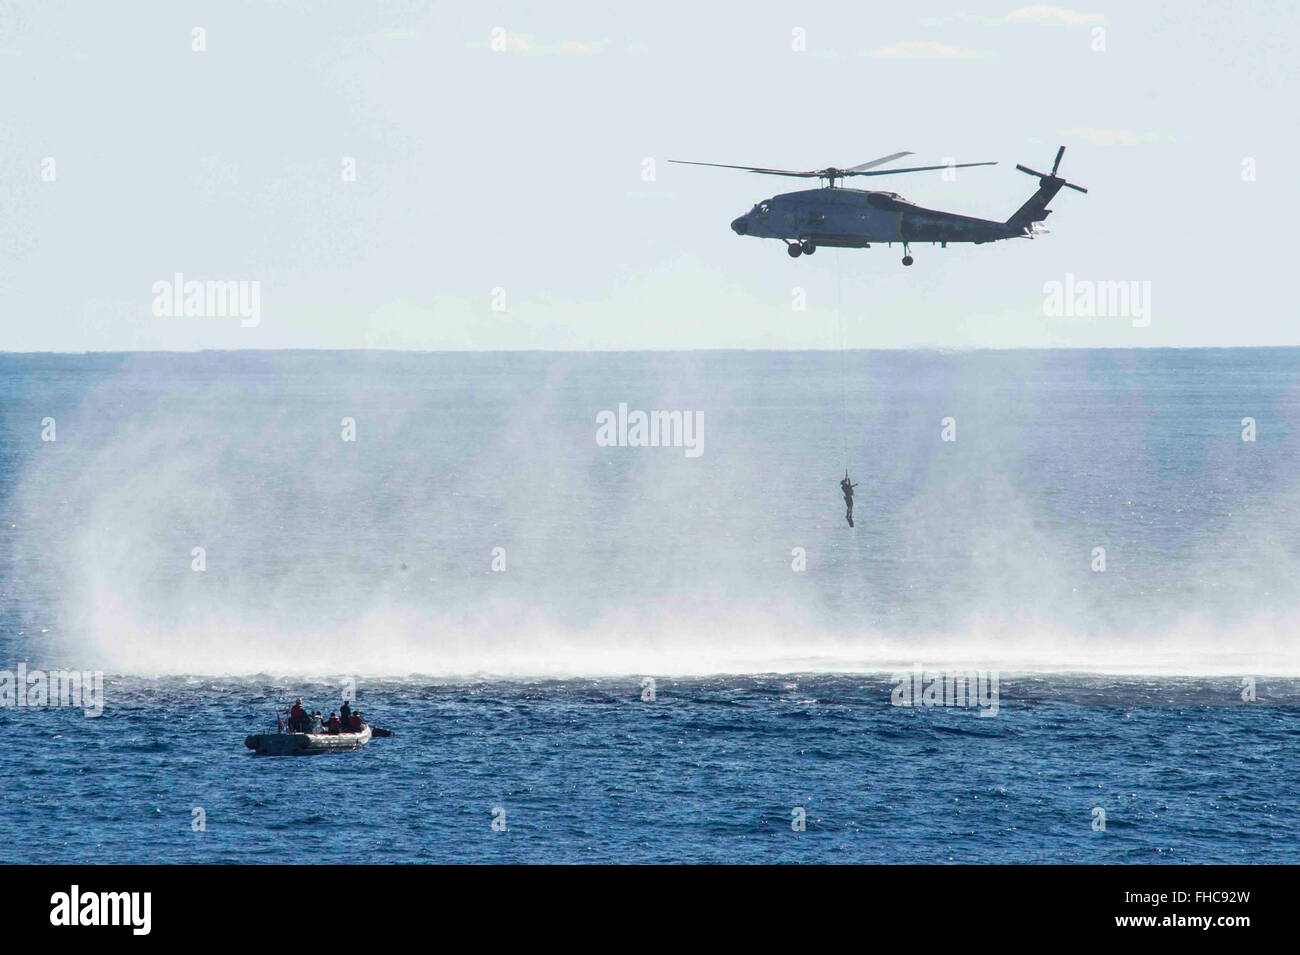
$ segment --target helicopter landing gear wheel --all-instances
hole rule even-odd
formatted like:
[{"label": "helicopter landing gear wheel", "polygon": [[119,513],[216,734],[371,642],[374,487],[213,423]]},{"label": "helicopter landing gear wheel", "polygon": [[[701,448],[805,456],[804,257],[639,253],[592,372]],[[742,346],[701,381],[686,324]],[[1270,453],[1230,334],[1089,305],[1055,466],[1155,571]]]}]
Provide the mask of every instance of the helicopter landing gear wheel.
[{"label": "helicopter landing gear wheel", "polygon": [[910,248],[908,243],[904,242],[903,244],[904,248],[904,256],[901,263],[905,266],[911,266],[914,260],[910,253]]},{"label": "helicopter landing gear wheel", "polygon": [[792,243],[788,245],[787,250],[788,255],[793,258],[798,258],[804,251],[800,245],[796,243]]},{"label": "helicopter landing gear wheel", "polygon": [[905,255],[901,261],[904,266],[911,266],[914,261],[913,257],[909,255]]},{"label": "helicopter landing gear wheel", "polygon": [[805,254],[810,255],[814,254],[817,248],[813,242],[804,240],[801,244],[802,252]]}]

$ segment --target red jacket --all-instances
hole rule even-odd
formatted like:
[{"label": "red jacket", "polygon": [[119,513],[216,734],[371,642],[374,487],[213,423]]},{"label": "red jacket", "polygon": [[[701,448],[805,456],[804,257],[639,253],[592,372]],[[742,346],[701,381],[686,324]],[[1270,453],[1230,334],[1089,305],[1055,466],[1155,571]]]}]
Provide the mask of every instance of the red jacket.
[{"label": "red jacket", "polygon": [[341,721],[337,715],[331,715],[328,722],[327,726],[329,734],[339,734],[341,727]]},{"label": "red jacket", "polygon": [[353,712],[349,720],[348,731],[358,733],[362,731],[364,725],[359,715]]},{"label": "red jacket", "polygon": [[297,720],[301,719],[305,715],[303,709],[300,704],[295,703],[290,710],[290,715],[292,719]]}]

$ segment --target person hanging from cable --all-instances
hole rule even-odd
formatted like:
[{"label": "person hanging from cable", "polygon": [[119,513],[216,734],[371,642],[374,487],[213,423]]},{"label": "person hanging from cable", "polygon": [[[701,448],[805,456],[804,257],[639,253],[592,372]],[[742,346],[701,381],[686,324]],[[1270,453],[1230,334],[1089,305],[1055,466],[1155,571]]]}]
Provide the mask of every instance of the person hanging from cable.
[{"label": "person hanging from cable", "polygon": [[859,485],[850,482],[848,471],[846,470],[845,476],[840,485],[846,505],[846,519],[850,527],[854,527],[853,514],[853,489]]}]

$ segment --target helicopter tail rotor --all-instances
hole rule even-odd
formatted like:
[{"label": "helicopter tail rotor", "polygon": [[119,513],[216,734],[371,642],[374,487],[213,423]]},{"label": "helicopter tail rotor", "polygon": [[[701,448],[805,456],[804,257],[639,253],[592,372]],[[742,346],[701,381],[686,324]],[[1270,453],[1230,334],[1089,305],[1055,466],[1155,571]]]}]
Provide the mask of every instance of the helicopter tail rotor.
[{"label": "helicopter tail rotor", "polygon": [[1042,173],[1020,164],[1015,165],[1017,169],[1025,173],[1040,178],[1040,186],[1046,186],[1049,182],[1057,184],[1058,189],[1063,186],[1086,194],[1088,190],[1084,187],[1073,184],[1056,175],[1066,147],[1062,145],[1058,150],[1053,164],[1051,173]]},{"label": "helicopter tail rotor", "polygon": [[1046,207],[1062,188],[1066,187],[1087,194],[1087,189],[1069,182],[1057,174],[1065,149],[1062,144],[1058,150],[1050,173],[1043,173],[1023,165],[1017,164],[1016,168],[1024,173],[1037,177],[1039,181],[1039,189],[1004,223],[1016,234],[1033,235],[1038,226],[1051,212]]}]

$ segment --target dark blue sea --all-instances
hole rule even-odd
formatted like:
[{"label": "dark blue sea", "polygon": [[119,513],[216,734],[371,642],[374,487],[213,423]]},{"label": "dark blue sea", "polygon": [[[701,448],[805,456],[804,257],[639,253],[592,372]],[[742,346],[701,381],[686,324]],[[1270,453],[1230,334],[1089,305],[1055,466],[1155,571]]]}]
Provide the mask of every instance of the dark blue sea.
[{"label": "dark blue sea", "polygon": [[[0,736],[8,791],[0,807],[0,862],[743,862],[1300,862],[1300,644],[1300,447],[1297,350],[587,354],[210,353],[0,357]],[[255,756],[243,744],[297,696],[328,713],[344,694],[393,736],[354,752],[292,759]],[[602,446],[596,421],[620,407],[703,415],[698,456],[681,447]],[[13,696],[18,669],[102,673],[102,714]],[[915,672],[996,679],[996,707],[899,705],[899,684]],[[847,469],[859,484],[851,529],[837,485]]]}]

